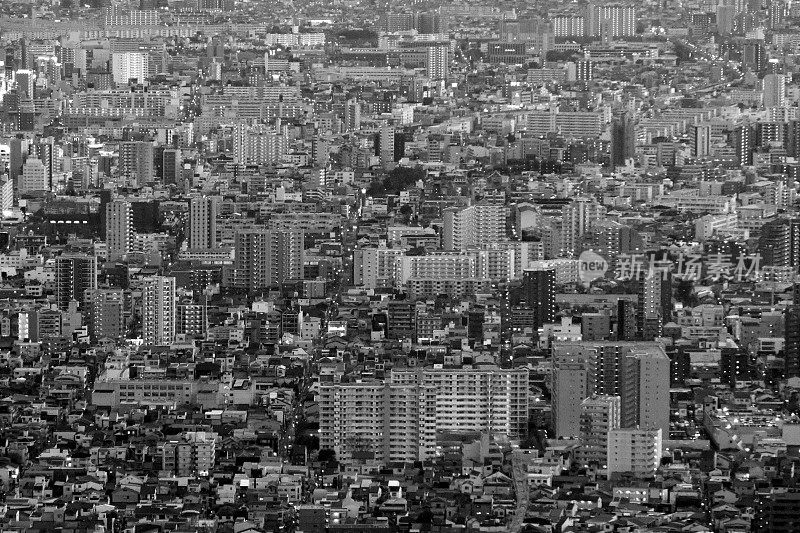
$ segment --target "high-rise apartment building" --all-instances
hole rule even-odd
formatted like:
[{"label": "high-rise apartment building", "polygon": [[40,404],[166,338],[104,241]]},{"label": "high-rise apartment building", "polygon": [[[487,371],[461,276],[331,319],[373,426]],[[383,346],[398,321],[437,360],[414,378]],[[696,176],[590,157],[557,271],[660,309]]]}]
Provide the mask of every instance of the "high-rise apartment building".
[{"label": "high-rise apartment building", "polygon": [[788,307],[785,312],[784,333],[785,338],[784,353],[786,376],[791,377],[800,376],[800,303],[795,300],[794,304]]},{"label": "high-rise apartment building", "polygon": [[598,395],[587,398],[581,403],[579,445],[574,457],[578,463],[584,465],[596,464],[602,467],[606,465],[609,436],[610,432],[620,427],[620,396]]},{"label": "high-rise apartment building", "polygon": [[169,345],[174,341],[176,332],[176,281],[174,277],[160,276],[153,276],[144,279],[142,289],[142,336],[144,344],[158,346]]},{"label": "high-rise apartment building", "polygon": [[762,83],[763,97],[763,106],[768,109],[774,107],[786,107],[786,77],[782,74],[768,74],[764,76]]},{"label": "high-rise apartment building", "polygon": [[524,369],[503,369],[496,367],[397,369],[392,371],[388,382],[373,381],[341,383],[338,375],[322,372],[320,394],[320,444],[322,448],[334,449],[341,461],[350,461],[356,452],[371,454],[371,458],[379,462],[424,460],[436,454],[437,433],[473,434],[485,432],[519,437],[526,435],[528,415],[528,371]]},{"label": "high-rise apartment building", "polygon": [[430,79],[436,81],[445,80],[449,79],[450,58],[450,44],[438,43],[427,47],[426,60],[426,76]]},{"label": "high-rise apartment building", "polygon": [[223,272],[224,278],[223,282],[226,286],[252,290],[265,289],[280,283],[287,279],[299,279],[303,278],[304,236],[302,231],[290,231],[268,230],[257,228],[243,228],[236,231],[235,238],[235,256],[234,265]]},{"label": "high-rise apartment building", "polygon": [[561,243],[560,256],[571,257],[579,253],[582,238],[593,226],[597,222],[603,219],[607,209],[597,201],[586,198],[577,198],[562,207],[561,230]]},{"label": "high-rise apartment building", "polygon": [[636,478],[640,479],[653,477],[660,465],[662,450],[662,429],[623,428],[611,430],[608,435],[607,474],[610,479],[614,473],[632,473]]},{"label": "high-rise apartment building", "polygon": [[501,241],[505,241],[506,209],[504,205],[492,204],[478,204],[461,209],[457,208],[445,209],[444,216],[443,246],[445,250],[466,250],[472,247],[484,247],[495,244]]},{"label": "high-rise apartment building", "polygon": [[181,151],[177,149],[164,149],[162,156],[161,177],[164,184],[176,184],[180,182],[181,172]]},{"label": "high-rise apartment building", "polygon": [[63,254],[55,258],[55,283],[56,301],[59,309],[65,310],[69,309],[70,302],[74,300],[80,304],[84,303],[85,295],[87,290],[93,290],[97,288],[97,259],[94,255],[76,254]]},{"label": "high-rise apartment building", "polygon": [[555,298],[556,272],[552,269],[524,269],[522,279],[522,296],[528,308],[533,310],[535,330],[547,323],[551,323],[555,321]]},{"label": "high-rise apartment building", "polygon": [[620,427],[662,428],[665,434],[669,434],[670,384],[670,360],[659,343],[611,341],[576,342],[572,343],[553,343],[554,370],[552,375],[553,409],[557,437],[575,437],[579,435],[581,407],[583,400],[595,394],[620,396]]},{"label": "high-rise apartment building", "polygon": [[692,155],[699,157],[705,157],[710,155],[711,151],[711,124],[696,124],[691,127]]},{"label": "high-rise apartment building", "polygon": [[344,109],[344,118],[343,129],[346,131],[356,131],[360,129],[361,123],[361,109],[360,102],[355,99],[350,99],[345,102]]},{"label": "high-rise apartment building", "polygon": [[154,166],[153,143],[145,141],[126,141],[119,144],[119,162],[118,166],[121,175],[130,180],[134,185],[139,186],[152,181],[154,177]]},{"label": "high-rise apartment building", "polygon": [[761,264],[773,266],[790,267],[796,272],[800,266],[800,218],[781,217],[769,221],[762,226],[758,244],[758,248],[761,258]]},{"label": "high-rise apartment building", "polygon": [[123,259],[130,253],[134,235],[133,224],[133,217],[131,204],[123,200],[116,200],[106,204],[106,240],[107,252],[109,260]]},{"label": "high-rise apartment building", "polygon": [[147,53],[143,52],[116,52],[111,54],[112,72],[112,77],[115,84],[120,85],[128,85],[131,80],[136,80],[136,83],[142,83],[146,80],[149,69],[149,57]]},{"label": "high-rise apartment building", "polygon": [[619,4],[615,3],[603,4],[592,1],[587,5],[586,16],[586,27],[588,36],[598,36],[603,35],[604,31],[608,32],[611,37],[628,37],[636,35],[636,10],[634,5],[628,4]]},{"label": "high-rise apartment building", "polygon": [[87,311],[87,319],[90,336],[94,339],[109,339],[116,340],[125,336],[125,295],[123,289],[97,289],[85,291],[85,303]]},{"label": "high-rise apartment building", "polygon": [[192,198],[189,203],[189,222],[188,243],[189,249],[208,249],[215,248],[217,239],[216,222],[217,217],[222,198],[218,196],[205,196]]},{"label": "high-rise apartment building", "polygon": [[635,122],[632,113],[627,111],[618,116],[613,119],[611,125],[611,162],[613,168],[624,166],[626,161],[631,158],[635,157],[635,140],[636,136],[635,127]]}]

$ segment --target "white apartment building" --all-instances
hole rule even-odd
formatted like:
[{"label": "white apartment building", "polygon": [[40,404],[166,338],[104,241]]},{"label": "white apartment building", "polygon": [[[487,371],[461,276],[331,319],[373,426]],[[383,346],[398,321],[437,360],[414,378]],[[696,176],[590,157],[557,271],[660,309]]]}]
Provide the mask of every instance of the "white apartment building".
[{"label": "white apartment building", "polygon": [[370,288],[381,286],[388,286],[394,284],[396,272],[396,261],[404,255],[404,249],[379,248],[361,248],[353,251],[353,263],[354,285]]},{"label": "white apartment building", "polygon": [[395,259],[395,272],[394,279],[398,285],[403,285],[411,278],[437,280],[453,279],[455,280],[479,277],[477,273],[477,260],[473,255],[460,253],[444,252],[421,256],[400,256]]},{"label": "white apartment building", "polygon": [[128,85],[130,79],[135,79],[140,83],[146,79],[149,71],[148,58],[148,54],[143,52],[116,52],[111,54],[112,70],[112,75],[114,83],[120,85]]},{"label": "white apartment building", "polygon": [[715,215],[709,214],[701,217],[695,221],[695,239],[701,242],[711,238],[720,233],[725,234],[738,230],[738,217],[736,213],[730,213]]},{"label": "white apartment building", "polygon": [[459,432],[470,431],[487,431],[519,436],[526,433],[528,416],[528,387],[529,373],[527,369],[504,369],[494,366],[482,366],[455,368],[434,368],[393,370],[390,378],[393,383],[415,383],[432,388],[436,395],[436,428],[441,431]]},{"label": "white apartment building", "polygon": [[446,209],[443,216],[444,220],[443,245],[444,249],[450,251],[462,251],[472,247],[486,247],[506,240],[506,206],[497,204],[478,204],[461,209],[455,208]]},{"label": "white apartment building", "polygon": [[327,380],[320,386],[320,444],[322,448],[334,449],[340,461],[348,462],[360,456],[379,462],[408,462],[434,457],[437,452],[437,432],[472,433],[485,431],[514,437],[524,435],[528,419],[528,369],[503,369],[492,367],[404,369],[393,370],[388,382],[371,381],[340,384],[337,379]]},{"label": "white apartment building", "polygon": [[653,429],[625,428],[611,430],[608,435],[607,474],[610,479],[613,473],[630,472],[637,478],[641,479],[653,476],[660,465],[662,448],[662,428]]},{"label": "white apartment building", "polygon": [[320,386],[320,447],[335,450],[338,459],[345,464],[366,453],[371,454],[370,458],[380,463],[397,461],[410,462],[435,456],[435,424],[425,390],[413,384],[397,385],[375,381],[350,383],[328,383]]}]

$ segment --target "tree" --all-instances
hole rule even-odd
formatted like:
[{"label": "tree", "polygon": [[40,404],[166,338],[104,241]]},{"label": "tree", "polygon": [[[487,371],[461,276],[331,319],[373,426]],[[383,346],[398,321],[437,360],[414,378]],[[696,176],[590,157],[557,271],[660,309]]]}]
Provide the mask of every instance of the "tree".
[{"label": "tree", "polygon": [[326,463],[332,463],[336,461],[336,455],[335,451],[331,449],[325,448],[320,450],[318,454],[318,461]]}]

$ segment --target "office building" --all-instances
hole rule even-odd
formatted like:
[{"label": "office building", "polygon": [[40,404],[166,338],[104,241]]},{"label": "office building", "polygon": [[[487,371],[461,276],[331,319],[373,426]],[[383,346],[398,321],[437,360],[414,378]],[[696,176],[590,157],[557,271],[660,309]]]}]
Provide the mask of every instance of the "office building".
[{"label": "office building", "polygon": [[287,279],[303,279],[304,236],[302,231],[267,230],[258,228],[243,228],[236,231],[235,238],[235,256],[234,265],[223,272],[223,283],[227,286],[250,290],[266,289],[281,283]]},{"label": "office building", "polygon": [[552,377],[554,423],[558,437],[575,437],[579,436],[581,405],[583,400],[593,395],[620,395],[620,427],[625,427],[662,428],[667,435],[669,430],[669,412],[670,360],[659,343],[612,341],[608,342],[588,341],[573,343],[556,342],[553,346],[554,366]]},{"label": "office building", "polygon": [[89,332],[92,339],[110,339],[115,341],[125,336],[126,331],[125,308],[125,294],[123,289],[96,289],[87,291],[85,295],[85,302]]},{"label": "office building", "polygon": [[84,304],[86,291],[97,289],[97,257],[83,254],[63,254],[55,258],[55,285],[56,301],[59,309],[68,310],[72,301],[76,301],[80,304]]},{"label": "office building", "polygon": [[575,458],[578,464],[587,466],[593,464],[601,467],[606,466],[608,445],[610,432],[620,428],[620,396],[598,395],[584,399],[581,405],[579,441],[579,446],[575,454]]},{"label": "office building", "polygon": [[22,170],[21,177],[18,184],[18,190],[20,195],[38,192],[45,192],[50,190],[47,169],[43,162],[40,159],[29,157],[22,166]]},{"label": "office building", "polygon": [[614,474],[625,473],[631,473],[638,479],[644,479],[653,477],[661,464],[662,444],[662,429],[621,428],[611,430],[608,435],[607,473],[609,480]]},{"label": "office building", "polygon": [[189,218],[188,245],[190,249],[211,249],[216,247],[217,241],[216,221],[218,214],[222,198],[218,196],[205,196],[192,198],[189,203]]},{"label": "office building", "polygon": [[174,341],[176,332],[176,282],[174,277],[158,276],[144,278],[142,288],[142,336],[144,344],[158,346],[169,345]]},{"label": "office building", "polygon": [[134,236],[132,207],[129,202],[122,200],[116,200],[106,204],[106,242],[108,258],[110,260],[124,259],[130,253]]},{"label": "office building", "polygon": [[528,269],[523,270],[522,283],[522,296],[528,308],[533,311],[533,322],[534,330],[537,330],[547,323],[551,323],[555,321],[555,300],[556,272],[552,269]]}]

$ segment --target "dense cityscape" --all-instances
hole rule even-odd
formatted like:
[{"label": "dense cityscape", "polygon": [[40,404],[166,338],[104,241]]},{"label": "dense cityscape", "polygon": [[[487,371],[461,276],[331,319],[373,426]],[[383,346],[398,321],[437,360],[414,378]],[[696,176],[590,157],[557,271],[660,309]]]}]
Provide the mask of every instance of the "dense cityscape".
[{"label": "dense cityscape", "polygon": [[357,533],[695,533],[800,532],[800,6],[791,0],[687,0],[523,2],[333,0],[1,0],[0,5],[0,533]]}]

